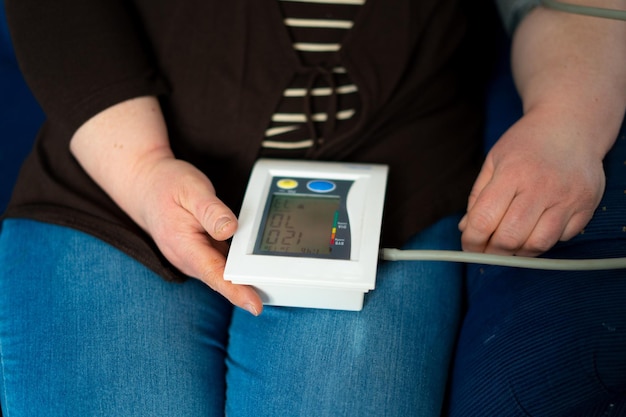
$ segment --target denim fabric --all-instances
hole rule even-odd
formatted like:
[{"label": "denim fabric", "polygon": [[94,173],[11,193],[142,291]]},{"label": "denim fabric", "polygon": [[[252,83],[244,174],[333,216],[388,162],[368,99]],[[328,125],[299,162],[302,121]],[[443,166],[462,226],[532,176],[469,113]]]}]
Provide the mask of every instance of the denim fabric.
[{"label": "denim fabric", "polygon": [[[407,415],[438,416],[442,401],[452,346],[458,323],[462,265],[433,262],[407,262],[385,263],[380,266],[377,289],[368,294],[363,312],[268,307],[258,319],[232,306],[196,279],[182,284],[167,283],[141,264],[103,242],[75,230],[26,220],[5,220],[0,236],[0,341],[1,364],[0,399],[6,416],[204,416],[403,416]],[[409,247],[453,249],[458,245],[457,217],[451,217],[414,238]]]},{"label": "denim fabric", "polygon": [[9,220],[4,223],[0,239],[0,341],[2,367],[2,404],[5,416],[219,416],[224,402],[224,384],[223,379],[226,336],[231,310],[228,304],[197,281],[190,281],[184,285],[169,284],[132,259],[98,240],[73,230],[29,221]]},{"label": "denim fabric", "polygon": [[[377,289],[367,295],[364,310],[360,313],[281,308],[269,309],[258,319],[252,320],[242,311],[235,311],[231,328],[227,383],[228,415],[295,416],[335,417],[340,416],[439,416],[453,341],[456,335],[460,301],[460,277],[464,271],[462,265],[437,262],[386,262],[379,268]],[[427,230],[411,241],[407,248],[419,249],[429,248],[458,249],[457,217],[452,217]],[[264,364],[262,374],[258,369],[260,363]]]}]

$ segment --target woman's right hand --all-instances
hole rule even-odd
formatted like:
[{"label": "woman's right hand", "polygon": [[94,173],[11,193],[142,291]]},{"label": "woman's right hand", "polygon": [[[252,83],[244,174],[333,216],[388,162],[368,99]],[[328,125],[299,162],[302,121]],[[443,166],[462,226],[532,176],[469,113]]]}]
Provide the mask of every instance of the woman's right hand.
[{"label": "woman's right hand", "polygon": [[263,307],[259,296],[251,287],[233,284],[225,280],[223,276],[228,246],[225,241],[233,235],[237,227],[237,219],[231,210],[218,198],[210,181],[203,173],[189,163],[175,158],[170,148],[165,125],[158,102],[154,97],[142,97],[120,103],[105,110],[89,120],[78,129],[71,141],[71,151],[86,171],[137,224],[150,234],[165,257],[184,274],[199,279],[221,294],[234,304],[258,316]]}]

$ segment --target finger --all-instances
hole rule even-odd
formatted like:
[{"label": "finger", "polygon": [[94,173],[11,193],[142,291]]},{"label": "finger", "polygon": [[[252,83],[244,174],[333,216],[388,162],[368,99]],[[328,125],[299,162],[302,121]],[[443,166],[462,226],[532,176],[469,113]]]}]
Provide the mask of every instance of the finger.
[{"label": "finger", "polygon": [[594,210],[590,209],[586,211],[581,211],[576,213],[570,218],[565,227],[559,240],[566,241],[571,239],[581,233],[582,233],[594,214]]},{"label": "finger", "polygon": [[189,184],[181,195],[181,200],[180,204],[193,215],[212,238],[216,240],[221,241],[228,239],[233,236],[237,228],[237,219],[233,212],[216,196],[211,184],[207,181],[193,184]]},{"label": "finger", "polygon": [[535,226],[523,244],[516,253],[516,255],[533,257],[545,253],[557,243],[563,234],[567,224],[569,215],[563,213],[561,209],[557,207],[553,207],[547,209],[542,213]]},{"label": "finger", "polygon": [[214,242],[205,234],[200,232],[195,235],[184,239],[185,244],[177,247],[175,257],[180,260],[181,264],[177,265],[185,274],[203,281],[211,288],[221,294],[233,304],[246,310],[255,315],[262,313],[263,305],[259,296],[252,287],[234,284],[224,279],[224,271],[226,258],[220,245],[224,245],[224,242]]},{"label": "finger", "polygon": [[262,313],[263,307],[260,297],[252,287],[244,285],[238,285],[224,279],[225,258],[220,258],[219,265],[215,262],[206,262],[205,271],[199,274],[198,279],[204,282],[227,299],[234,305],[244,309],[256,316]]},{"label": "finger", "polygon": [[581,233],[581,232],[593,215],[593,211],[583,211],[571,214],[569,208],[562,205],[558,205],[544,210],[536,225],[524,243],[520,248],[516,254],[520,256],[537,256],[546,252],[552,248],[559,241],[566,241]]},{"label": "finger", "polygon": [[189,211],[180,210],[169,215],[168,220],[169,227],[165,227],[164,231],[156,237],[155,241],[165,257],[184,274],[202,281],[214,290],[220,293],[233,304],[249,311],[257,316],[262,310],[262,303],[257,293],[250,287],[237,286],[228,281],[224,280],[224,271],[228,246],[225,242],[212,239]]},{"label": "finger", "polygon": [[517,254],[526,243],[536,227],[544,212],[545,205],[530,192],[526,192],[515,195],[497,227],[494,231],[487,244],[484,251],[488,253],[507,255]]},{"label": "finger", "polygon": [[201,224],[211,237],[219,241],[227,240],[234,235],[238,224],[237,219],[233,212],[220,200],[215,195],[210,198],[199,203],[194,214]]},{"label": "finger", "polygon": [[559,241],[563,241],[568,240],[580,233],[591,217],[592,212],[582,212],[571,214],[567,208],[559,205],[544,210],[537,221],[535,226],[524,242],[514,254],[521,256],[538,256],[548,251]]},{"label": "finger", "polygon": [[484,188],[467,213],[463,231],[461,239],[463,248],[465,250],[476,252],[484,252],[491,237],[498,227],[508,208],[515,196],[515,191],[511,188],[498,186],[491,182],[484,187]]}]

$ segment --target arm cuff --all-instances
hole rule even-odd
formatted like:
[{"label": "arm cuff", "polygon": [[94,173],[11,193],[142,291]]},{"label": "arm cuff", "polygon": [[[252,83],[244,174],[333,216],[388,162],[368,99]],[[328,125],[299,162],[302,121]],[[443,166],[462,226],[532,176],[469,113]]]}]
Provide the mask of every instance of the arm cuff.
[{"label": "arm cuff", "polygon": [[541,0],[495,0],[505,29],[509,35],[512,35],[517,26],[530,10],[541,4]]}]

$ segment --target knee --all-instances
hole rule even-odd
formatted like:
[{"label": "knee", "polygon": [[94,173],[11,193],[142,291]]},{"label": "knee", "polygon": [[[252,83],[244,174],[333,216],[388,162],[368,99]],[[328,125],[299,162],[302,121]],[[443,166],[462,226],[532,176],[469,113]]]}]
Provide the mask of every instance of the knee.
[{"label": "knee", "polygon": [[[623,302],[626,291],[626,282],[616,273],[603,275],[602,279],[586,276],[559,275],[525,277],[499,276],[492,282],[484,283],[474,294],[460,334],[455,359],[450,400],[450,414],[466,416],[497,415],[526,416],[578,415],[573,412],[592,403],[626,393],[626,307]],[[493,406],[493,415],[485,410]]]}]

